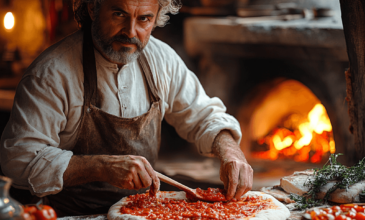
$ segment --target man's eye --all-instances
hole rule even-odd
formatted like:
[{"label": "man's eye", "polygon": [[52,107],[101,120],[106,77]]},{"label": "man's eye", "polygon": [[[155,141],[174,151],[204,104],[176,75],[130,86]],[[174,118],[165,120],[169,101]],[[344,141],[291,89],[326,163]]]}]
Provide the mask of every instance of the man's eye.
[{"label": "man's eye", "polygon": [[140,17],[140,20],[144,22],[149,21],[149,18],[147,17]]},{"label": "man's eye", "polygon": [[121,17],[125,16],[124,15],[123,13],[119,12],[114,12],[114,15]]}]

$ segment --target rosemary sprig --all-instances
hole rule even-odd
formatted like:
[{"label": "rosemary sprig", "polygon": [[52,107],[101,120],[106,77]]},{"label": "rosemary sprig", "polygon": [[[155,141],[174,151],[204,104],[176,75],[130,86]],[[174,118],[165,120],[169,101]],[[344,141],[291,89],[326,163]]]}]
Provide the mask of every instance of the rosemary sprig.
[{"label": "rosemary sprig", "polygon": [[[329,159],[323,167],[324,168],[318,169],[319,168],[314,169],[314,178],[309,179],[303,184],[309,187],[309,191],[303,196],[295,195],[291,194],[290,197],[293,200],[297,202],[296,207],[299,209],[303,209],[313,207],[323,203],[327,203],[327,202],[330,197],[331,193],[338,189],[348,189],[350,185],[356,183],[365,179],[365,157],[361,160],[355,165],[349,168],[341,164],[337,161],[337,157],[343,154],[332,154]],[[317,200],[316,195],[320,190],[322,186],[326,185],[329,181],[333,181],[334,179],[337,183],[327,191],[323,200]]]}]

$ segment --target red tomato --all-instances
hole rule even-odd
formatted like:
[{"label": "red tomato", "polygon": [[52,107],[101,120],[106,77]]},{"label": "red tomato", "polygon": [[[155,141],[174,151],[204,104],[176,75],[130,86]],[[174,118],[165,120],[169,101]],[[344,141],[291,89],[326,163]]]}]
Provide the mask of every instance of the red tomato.
[{"label": "red tomato", "polygon": [[358,208],[358,205],[356,204],[342,204],[344,205],[340,205],[341,210],[345,212],[346,211],[350,211],[352,209],[356,210],[354,209]]},{"label": "red tomato", "polygon": [[334,212],[341,211],[341,210],[340,206],[333,206],[332,209]]},{"label": "red tomato", "polygon": [[358,213],[360,212],[356,213],[355,219],[358,220],[365,220],[365,214],[363,213]]},{"label": "red tomato", "polygon": [[25,206],[23,210],[24,210],[24,213],[28,213],[31,214],[37,211],[37,208],[34,206]]},{"label": "red tomato", "polygon": [[344,215],[339,215],[334,219],[337,220],[349,220],[347,219],[349,218]]},{"label": "red tomato", "polygon": [[34,214],[36,216],[37,220],[56,220],[57,218],[57,216],[54,210],[50,206],[44,205],[42,207],[41,205],[41,210],[37,210]]},{"label": "red tomato", "polygon": [[333,213],[333,210],[330,208],[326,208],[322,210],[329,214]]},{"label": "red tomato", "polygon": [[26,220],[36,220],[35,216],[34,215],[27,212],[24,212],[22,215],[23,219]]},{"label": "red tomato", "polygon": [[25,219],[30,220],[56,220],[57,218],[57,216],[54,210],[49,206],[45,205],[44,205],[37,206],[25,206],[24,211],[24,216],[22,217],[28,217]]},{"label": "red tomato", "polygon": [[349,211],[346,215],[347,217],[354,218],[356,215],[356,211]]},{"label": "red tomato", "polygon": [[358,207],[354,209],[358,212],[364,212],[364,210],[365,210],[363,206],[358,206]]}]

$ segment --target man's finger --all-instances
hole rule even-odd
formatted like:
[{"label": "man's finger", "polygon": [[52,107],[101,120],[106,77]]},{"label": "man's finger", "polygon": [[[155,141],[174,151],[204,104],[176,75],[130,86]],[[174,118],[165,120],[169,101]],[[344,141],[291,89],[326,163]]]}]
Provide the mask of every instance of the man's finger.
[{"label": "man's finger", "polygon": [[134,188],[132,189],[138,189],[136,190],[143,188],[143,186],[140,178],[139,173],[135,172],[131,172],[133,173],[133,180]]},{"label": "man's finger", "polygon": [[143,169],[138,172],[139,176],[142,183],[142,188],[145,188],[151,185],[152,181],[152,179],[149,174],[147,170],[147,167],[145,166],[143,166]]},{"label": "man's finger", "polygon": [[232,199],[235,194],[237,188],[239,176],[239,172],[235,168],[233,164],[228,168],[228,185],[227,196],[227,200],[228,200]]},{"label": "man's finger", "polygon": [[249,179],[246,179],[248,178],[243,175],[245,174],[240,173],[239,180],[239,184],[238,184],[236,193],[234,197],[235,197],[235,199],[239,200],[241,197],[243,195],[250,190],[248,187],[247,181],[249,181]]},{"label": "man's finger", "polygon": [[133,179],[132,180],[127,182],[127,186],[124,188],[129,189],[131,190],[135,188],[134,184]]},{"label": "man's finger", "polygon": [[152,180],[152,184],[150,190],[154,194],[155,194],[159,191],[160,185],[160,181],[151,165],[150,164],[147,160],[143,160],[144,163],[146,168],[147,173],[148,173]]}]

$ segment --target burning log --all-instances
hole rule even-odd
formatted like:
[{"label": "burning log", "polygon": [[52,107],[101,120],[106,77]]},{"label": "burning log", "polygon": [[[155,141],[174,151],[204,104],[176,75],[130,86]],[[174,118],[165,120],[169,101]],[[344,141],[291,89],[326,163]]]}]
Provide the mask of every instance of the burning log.
[{"label": "burning log", "polygon": [[350,69],[346,72],[347,90],[347,99],[349,108],[350,124],[350,131],[354,136],[355,148],[357,152],[358,159],[365,157],[365,99],[364,101],[365,93],[365,2],[362,0],[340,0],[342,15],[342,19],[347,47],[347,50],[350,63]]}]

